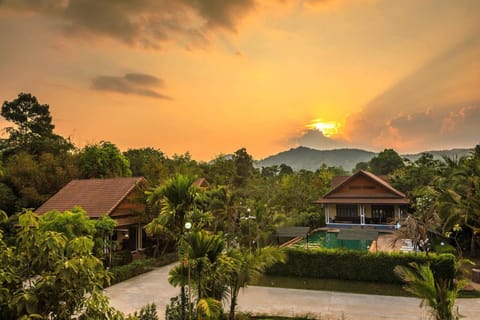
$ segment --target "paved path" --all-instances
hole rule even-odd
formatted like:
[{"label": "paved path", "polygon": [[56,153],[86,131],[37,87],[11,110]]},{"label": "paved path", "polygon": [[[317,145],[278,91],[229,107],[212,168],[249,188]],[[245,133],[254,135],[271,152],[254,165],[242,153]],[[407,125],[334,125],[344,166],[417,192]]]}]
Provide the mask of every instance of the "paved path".
[{"label": "paved path", "polygon": [[[341,319],[343,315],[346,320],[362,320],[389,319],[408,320],[427,319],[427,315],[424,310],[419,308],[420,300],[415,298],[343,293],[323,291],[288,289],[251,286],[240,293],[238,309],[242,311],[283,315],[302,315],[309,314],[320,316],[324,319]],[[171,266],[166,266],[107,288],[106,293],[110,300],[112,306],[126,313],[132,313],[148,303],[155,302],[157,306],[160,319],[164,319],[165,306],[169,303],[171,297],[178,295],[179,289],[168,285],[168,272]],[[468,319],[480,319],[480,299],[458,299],[459,312]]]}]

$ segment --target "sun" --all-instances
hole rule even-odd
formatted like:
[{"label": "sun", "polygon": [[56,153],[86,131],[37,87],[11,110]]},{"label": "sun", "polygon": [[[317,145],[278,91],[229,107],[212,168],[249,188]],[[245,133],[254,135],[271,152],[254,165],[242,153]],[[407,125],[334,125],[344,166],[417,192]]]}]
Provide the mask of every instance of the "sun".
[{"label": "sun", "polygon": [[329,137],[339,134],[341,126],[342,125],[338,122],[334,121],[323,121],[319,119],[314,119],[311,124],[307,125],[307,128],[317,130],[323,133],[324,136]]}]

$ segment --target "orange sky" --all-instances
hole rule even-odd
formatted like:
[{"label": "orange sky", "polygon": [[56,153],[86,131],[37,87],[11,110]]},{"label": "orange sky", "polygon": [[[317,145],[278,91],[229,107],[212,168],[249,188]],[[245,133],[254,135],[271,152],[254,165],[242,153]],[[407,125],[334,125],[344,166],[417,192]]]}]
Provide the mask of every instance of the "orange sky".
[{"label": "orange sky", "polygon": [[[376,151],[391,147],[402,153],[456,147],[471,147],[479,143],[480,103],[480,1],[418,0],[391,1],[361,0],[356,1],[324,0],[140,0],[136,1],[58,0],[0,0],[0,100],[13,100],[19,92],[31,92],[43,103],[49,103],[57,133],[71,137],[78,146],[105,140],[111,141],[123,149],[152,146],[170,155],[189,151],[196,160],[209,160],[221,153],[230,153],[244,146],[257,159],[300,145],[323,149],[358,147]],[[337,133],[319,131],[323,125],[311,126],[318,121],[337,123]]]}]

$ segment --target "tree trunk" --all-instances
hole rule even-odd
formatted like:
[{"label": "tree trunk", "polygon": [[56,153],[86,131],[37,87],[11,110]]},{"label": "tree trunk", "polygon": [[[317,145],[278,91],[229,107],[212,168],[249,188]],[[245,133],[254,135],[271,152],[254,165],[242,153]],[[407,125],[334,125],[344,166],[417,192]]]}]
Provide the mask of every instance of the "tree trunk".
[{"label": "tree trunk", "polygon": [[476,233],[473,229],[472,231],[470,247],[470,252],[471,258],[477,257],[476,256]]},{"label": "tree trunk", "polygon": [[237,296],[233,296],[231,297],[230,308],[229,315],[228,319],[230,320],[234,320],[235,316],[235,312]]},{"label": "tree trunk", "polygon": [[156,239],[156,246],[153,253],[153,257],[156,258],[158,257],[159,248],[160,244],[160,240],[158,239]]},{"label": "tree trunk", "polygon": [[235,316],[235,310],[237,303],[237,299],[239,291],[234,289],[231,293],[230,308],[228,320],[234,320]]},{"label": "tree trunk", "polygon": [[182,320],[186,320],[186,313],[187,303],[186,299],[185,286],[182,285],[181,288],[181,318]]}]

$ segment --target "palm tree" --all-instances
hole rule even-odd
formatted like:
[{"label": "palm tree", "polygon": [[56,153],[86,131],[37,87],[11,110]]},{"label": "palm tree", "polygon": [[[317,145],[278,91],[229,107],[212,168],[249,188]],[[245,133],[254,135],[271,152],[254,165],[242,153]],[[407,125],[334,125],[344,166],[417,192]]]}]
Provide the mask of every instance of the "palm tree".
[{"label": "palm tree", "polygon": [[[216,319],[218,306],[222,306],[220,302],[224,297],[224,293],[226,290],[226,277],[234,267],[234,260],[225,254],[225,241],[222,234],[211,234],[206,231],[202,231],[194,230],[185,235],[179,246],[179,256],[181,263],[171,270],[169,276],[169,281],[172,285],[181,287],[181,295],[182,307],[184,314],[187,312],[187,300],[189,318],[194,313],[200,318],[205,319]],[[196,294],[196,305],[192,299],[192,293],[194,290]],[[193,304],[197,306],[197,310],[193,312],[192,309]],[[188,285],[188,298],[185,289]]]},{"label": "palm tree", "polygon": [[476,241],[477,235],[480,231],[480,145],[477,145],[471,155],[466,158],[460,159],[458,167],[452,173],[448,180],[449,183],[444,186],[440,199],[441,212],[443,217],[445,230],[451,230],[455,225],[459,224],[465,226],[471,230],[470,247],[470,253],[473,258],[476,253]]},{"label": "palm tree", "polygon": [[229,320],[233,320],[235,317],[235,310],[240,289],[245,287],[253,281],[259,278],[265,271],[269,267],[279,262],[285,262],[286,257],[283,251],[274,247],[265,247],[255,251],[247,250],[233,249],[228,252],[228,255],[235,261],[234,268],[230,270],[226,278],[230,300]]},{"label": "palm tree", "polygon": [[[156,188],[151,191],[147,192],[147,204],[159,212],[158,220],[155,221],[155,224],[159,224],[170,230],[177,243],[183,233],[187,215],[193,211],[195,204],[195,200],[197,196],[197,190],[192,184],[196,178],[178,174],[168,180],[165,186]],[[159,230],[158,226],[150,226],[152,230]]]},{"label": "palm tree", "polygon": [[419,265],[411,262],[410,267],[402,266],[395,267],[394,271],[406,284],[404,287],[405,290],[423,299],[419,307],[428,306],[433,317],[437,320],[454,320],[459,319],[458,307],[456,310],[454,306],[457,295],[460,290],[467,282],[463,280],[437,278],[432,271],[429,264],[423,265]]}]

